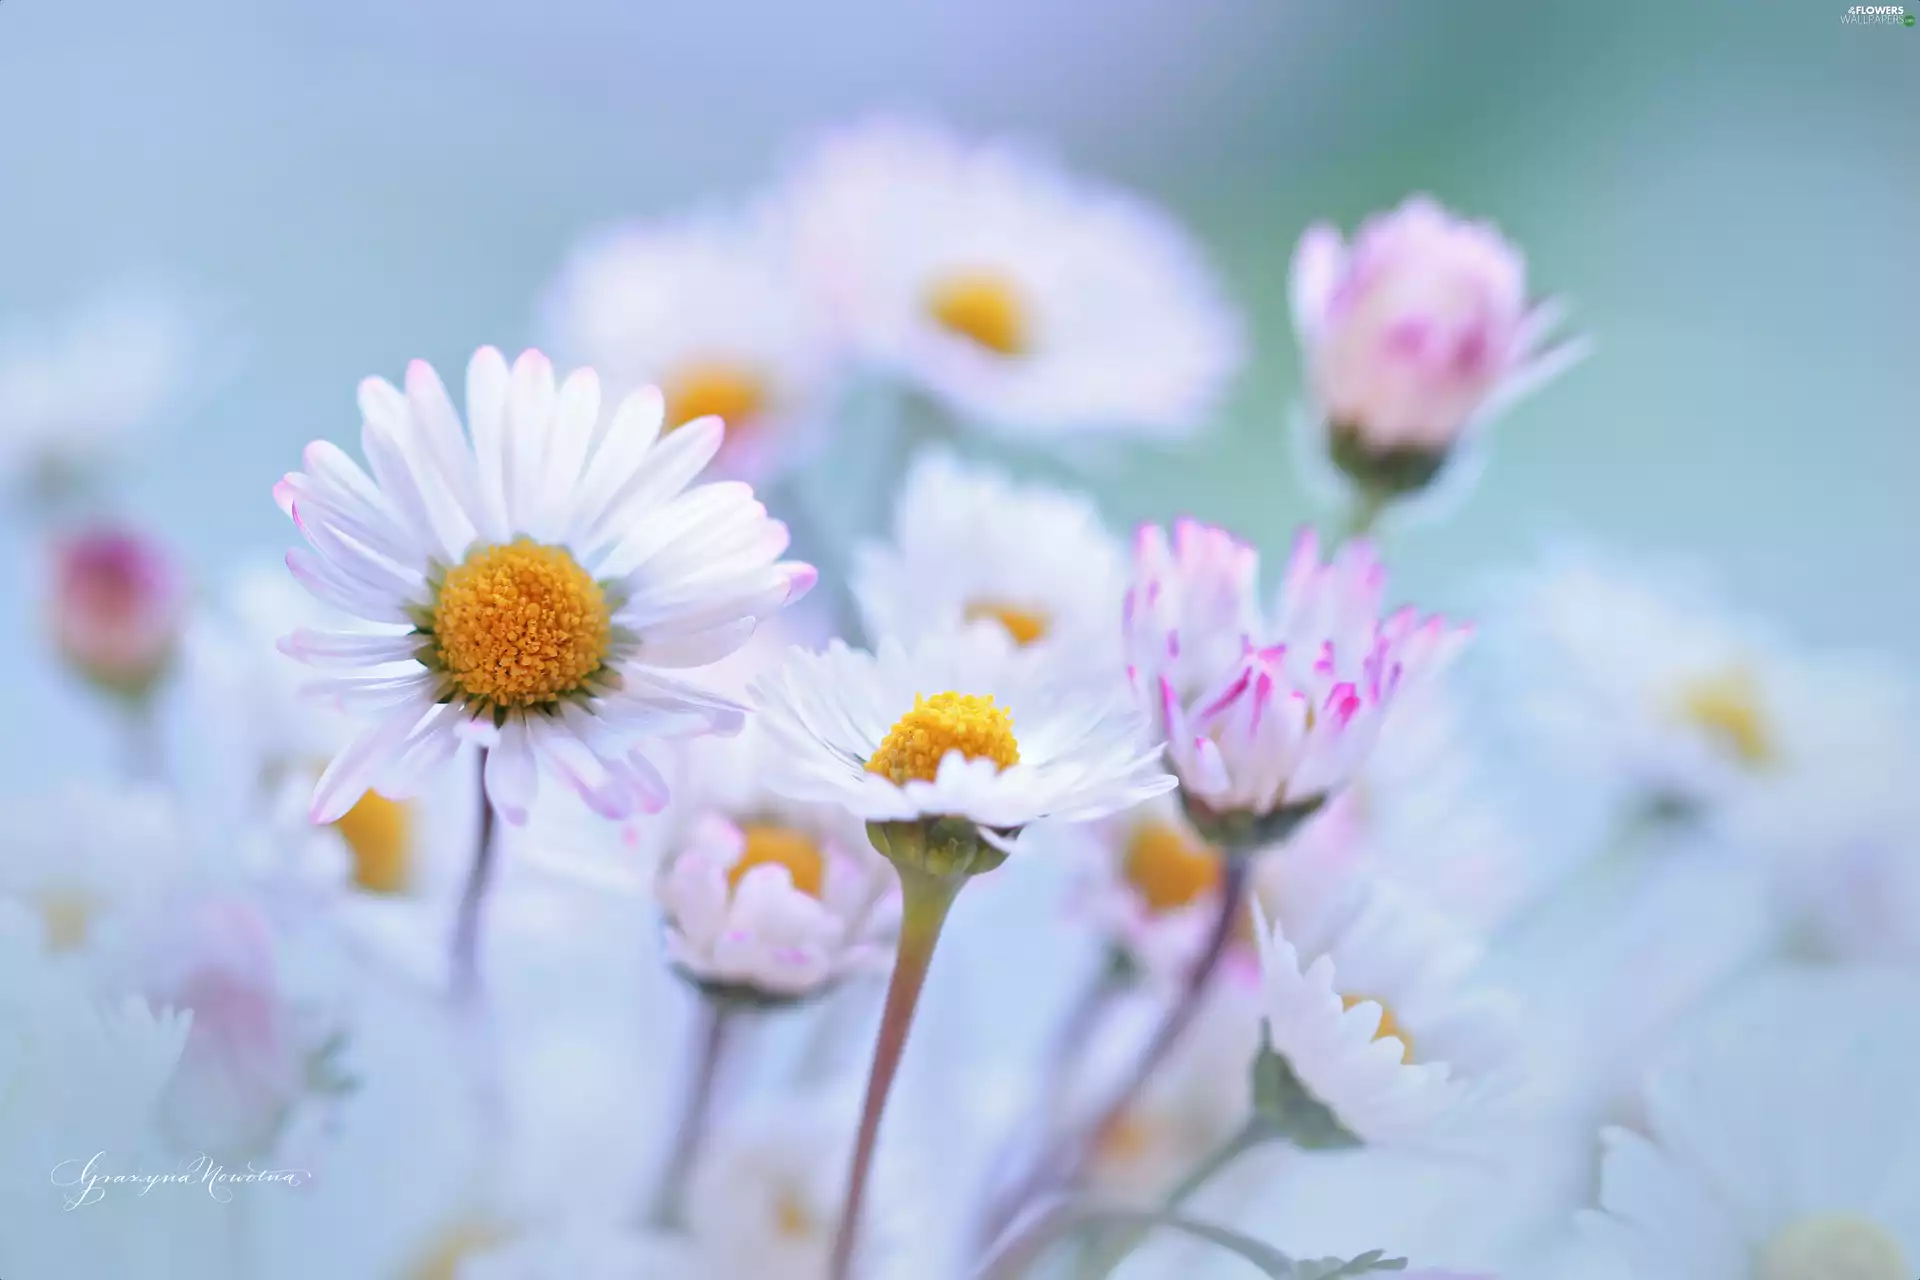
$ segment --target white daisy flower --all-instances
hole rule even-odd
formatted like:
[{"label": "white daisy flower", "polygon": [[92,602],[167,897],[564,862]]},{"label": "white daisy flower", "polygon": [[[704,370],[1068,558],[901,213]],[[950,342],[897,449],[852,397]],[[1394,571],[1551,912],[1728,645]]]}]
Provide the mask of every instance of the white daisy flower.
[{"label": "white daisy flower", "polygon": [[812,586],[811,567],[776,560],[788,536],[741,483],[687,487],[720,447],[723,430],[717,418],[691,423],[662,439],[663,400],[652,390],[633,393],[603,422],[596,376],[581,369],[557,387],[547,358],[529,350],[510,369],[498,350],[481,348],[468,368],[469,439],[436,373],[422,361],[410,365],[405,393],[376,377],[362,383],[363,442],[375,479],[326,441],[308,446],[305,472],[290,473],[275,492],[311,544],[287,553],[291,571],[317,598],[385,630],[374,637],[358,631],[296,631],[282,643],[289,655],[341,672],[313,686],[374,723],[336,756],[316,788],[311,817],[322,823],[340,819],[369,787],[403,797],[469,738],[489,746],[485,784],[489,802],[509,823],[524,823],[541,771],[554,772],[599,812],[616,818],[664,804],[665,782],[637,746],[649,736],[738,729],[741,710],[669,673],[715,661],[743,645],[757,624]]},{"label": "white daisy flower", "polygon": [[1584,1222],[1597,1249],[1615,1256],[1639,1280],[1909,1280],[1920,1266],[1920,1109],[1913,1104],[1912,1063],[1920,1048],[1920,1002],[1910,981],[1866,970],[1781,975],[1739,1001],[1701,1034],[1664,1056],[1647,1076],[1645,1133],[1607,1131],[1598,1210]]},{"label": "white daisy flower", "polygon": [[666,431],[707,416],[722,418],[728,431],[716,465],[733,474],[757,479],[801,449],[827,407],[821,397],[830,393],[831,357],[811,301],[793,278],[785,245],[767,212],[699,216],[616,229],[587,240],[575,251],[545,300],[546,323],[560,357],[598,371],[611,398],[653,384],[664,394]]},{"label": "white daisy flower", "polygon": [[1658,810],[1701,818],[1759,847],[1775,849],[1820,842],[1867,798],[1859,793],[1862,775],[1878,786],[1897,785],[1875,764],[1910,751],[1914,701],[1910,687],[1863,662],[1796,654],[1759,622],[1728,610],[1701,576],[1674,562],[1636,564],[1592,553],[1562,551],[1514,582],[1506,623],[1508,687],[1520,689],[1519,709],[1530,731],[1585,784],[1625,789],[1628,800]]},{"label": "white daisy flower", "polygon": [[858,549],[852,579],[868,634],[911,642],[929,633],[955,630],[980,621],[1000,624],[1019,644],[1050,643],[1118,669],[1116,626],[1125,577],[1122,555],[1090,497],[1037,485],[1017,485],[990,469],[967,465],[943,450],[928,450],[915,459],[895,505],[892,542]]},{"label": "white daisy flower", "polygon": [[[446,1272],[447,1280],[671,1280],[696,1274],[697,1252],[682,1239],[663,1233],[646,1233],[595,1225],[568,1224],[519,1235],[492,1248],[456,1260],[457,1269]],[[421,1280],[434,1273],[421,1272]]]},{"label": "white daisy flower", "polygon": [[181,406],[191,376],[191,354],[196,342],[195,324],[178,300],[153,293],[122,293],[96,298],[52,326],[18,327],[0,339],[0,490],[27,489],[49,497],[118,459],[139,435]]},{"label": "white daisy flower", "polygon": [[788,758],[782,785],[795,799],[838,804],[872,825],[956,818],[984,832],[987,842],[1001,848],[1012,834],[1041,818],[1084,822],[1169,790],[1174,781],[1159,769],[1159,751],[1120,687],[1069,679],[1041,652],[1018,648],[998,629],[980,628],[924,639],[911,649],[884,641],[876,656],[835,642],[821,653],[792,650],[781,667],[753,686],[771,739]]},{"label": "white daisy flower", "polygon": [[1166,215],[1135,197],[1072,177],[1035,152],[1003,142],[974,143],[927,124],[881,118],[824,138],[801,157],[783,193],[794,222],[798,258],[857,350],[936,395],[962,419],[996,429],[1057,435],[1112,431],[1168,437],[1189,434],[1204,422],[1243,357],[1242,327],[1195,244]]},{"label": "white daisy flower", "polygon": [[32,797],[20,797],[11,807],[15,830],[0,849],[0,899],[10,899],[38,922],[46,948],[54,954],[93,952],[121,928],[128,911],[143,908],[172,881],[188,873],[191,853],[178,808],[166,792],[156,787],[114,786],[75,782]]},{"label": "white daisy flower", "polygon": [[1439,918],[1382,886],[1319,955],[1303,952],[1280,925],[1259,931],[1269,1041],[1306,1094],[1325,1110],[1340,1132],[1366,1145],[1410,1141],[1431,1136],[1449,1113],[1484,1101],[1505,1087],[1517,1047],[1517,1025],[1505,998],[1463,987],[1463,980],[1478,961],[1478,949]]},{"label": "white daisy flower", "polygon": [[1422,620],[1409,608],[1380,619],[1386,574],[1371,544],[1355,539],[1323,566],[1317,537],[1310,527],[1298,535],[1272,611],[1262,611],[1254,595],[1258,553],[1220,529],[1181,520],[1171,532],[1145,525],[1136,540],[1134,579],[1123,608],[1130,679],[1167,742],[1167,758],[1181,781],[1183,800],[1202,825],[1225,822],[1248,829],[1234,836],[1236,843],[1268,844],[1271,832],[1283,832],[1353,778],[1366,759],[1396,696],[1448,662],[1466,634],[1435,616]]},{"label": "white daisy flower", "polygon": [[708,990],[761,1002],[809,997],[853,972],[885,970],[899,916],[896,876],[870,845],[861,826],[837,807],[793,803],[766,791],[764,781],[778,766],[775,749],[754,724],[737,738],[701,740],[688,744],[672,845],[654,893],[665,919],[667,956],[682,973]]}]

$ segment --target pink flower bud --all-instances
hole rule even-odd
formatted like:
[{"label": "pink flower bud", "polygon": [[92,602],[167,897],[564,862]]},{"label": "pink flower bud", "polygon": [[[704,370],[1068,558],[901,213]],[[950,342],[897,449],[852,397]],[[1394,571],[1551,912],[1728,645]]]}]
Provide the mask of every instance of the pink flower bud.
[{"label": "pink flower bud", "polygon": [[145,694],[170,662],[180,626],[185,597],[176,565],[160,547],[142,535],[113,528],[95,528],[74,536],[55,548],[51,622],[63,657],[90,680],[115,692],[136,698]]},{"label": "pink flower bud", "polygon": [[1412,197],[1395,210],[1364,222],[1351,247],[1326,223],[1309,228],[1295,252],[1291,273],[1292,306],[1313,396],[1330,432],[1335,460],[1361,483],[1390,492],[1409,492],[1428,483],[1468,428],[1566,367],[1581,353],[1573,344],[1544,345],[1558,308],[1528,303],[1524,258],[1492,225],[1459,219],[1425,197]]}]

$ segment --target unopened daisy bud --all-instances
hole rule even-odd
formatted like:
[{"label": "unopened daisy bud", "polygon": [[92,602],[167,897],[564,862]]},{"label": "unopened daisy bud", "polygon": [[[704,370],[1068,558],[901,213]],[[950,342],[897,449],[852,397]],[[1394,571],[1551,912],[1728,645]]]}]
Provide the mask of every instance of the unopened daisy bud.
[{"label": "unopened daisy bud", "polygon": [[177,566],[160,546],[137,532],[100,527],[76,535],[55,548],[51,624],[62,656],[82,675],[104,689],[135,700],[146,696],[173,658],[182,620],[184,594]]},{"label": "unopened daisy bud", "polygon": [[1247,586],[1257,574],[1257,554],[1216,528],[1176,529],[1176,545],[1209,550],[1169,558],[1158,530],[1143,531],[1126,613],[1131,681],[1167,742],[1167,760],[1180,780],[1182,800],[1200,833],[1229,853],[1245,853],[1281,839],[1352,778],[1366,759],[1399,689],[1446,661],[1464,633],[1436,617],[1420,620],[1410,609],[1379,618],[1386,574],[1371,545],[1356,539],[1323,565],[1312,529],[1299,534],[1274,608],[1262,613]]},{"label": "unopened daisy bud", "polygon": [[1523,256],[1489,224],[1460,219],[1423,196],[1365,222],[1350,247],[1329,224],[1308,228],[1294,255],[1290,279],[1294,322],[1308,367],[1308,379],[1333,460],[1365,491],[1390,496],[1421,490],[1433,480],[1469,429],[1563,370],[1583,353],[1578,343],[1547,343],[1560,311],[1554,304],[1529,302]]}]

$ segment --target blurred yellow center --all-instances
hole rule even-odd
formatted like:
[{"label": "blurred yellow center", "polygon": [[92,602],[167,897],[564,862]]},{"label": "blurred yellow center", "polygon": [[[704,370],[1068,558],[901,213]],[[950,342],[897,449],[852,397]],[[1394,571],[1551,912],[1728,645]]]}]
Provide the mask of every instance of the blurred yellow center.
[{"label": "blurred yellow center", "polygon": [[1695,680],[1680,691],[1680,712],[1685,721],[1706,733],[1721,748],[1745,766],[1758,769],[1772,763],[1778,756],[1771,729],[1762,706],[1759,686],[1749,671],[1734,669]]},{"label": "blurred yellow center", "polygon": [[1414,1061],[1414,1046],[1413,1039],[1398,1021],[1391,1007],[1380,998],[1364,995],[1346,995],[1341,998],[1345,1010],[1351,1010],[1361,1003],[1372,1002],[1381,1008],[1381,1018],[1374,1036],[1375,1040],[1394,1038],[1402,1045],[1402,1062]]},{"label": "blurred yellow center", "polygon": [[962,271],[938,280],[928,292],[926,303],[930,315],[940,326],[1000,356],[1017,356],[1029,350],[1029,321],[1025,308],[1012,282],[1005,275],[990,271]]},{"label": "blurred yellow center", "polygon": [[1124,854],[1123,873],[1129,884],[1136,890],[1151,912],[1158,914],[1182,909],[1216,890],[1223,876],[1220,860],[1214,850],[1174,824],[1150,820],[1135,827]]},{"label": "blurred yellow center", "polygon": [[774,1209],[776,1231],[783,1237],[790,1239],[802,1239],[812,1236],[816,1230],[816,1222],[808,1207],[799,1194],[790,1189],[783,1189],[776,1198]]},{"label": "blurred yellow center", "polygon": [[500,1247],[511,1238],[511,1233],[499,1225],[482,1221],[463,1221],[447,1228],[434,1238],[409,1269],[404,1272],[404,1280],[457,1280],[466,1262]]},{"label": "blurred yellow center", "polygon": [[1775,1235],[1760,1249],[1755,1261],[1755,1280],[1912,1280],[1913,1275],[1898,1241],[1883,1227],[1867,1218],[1844,1214],[1825,1214],[1799,1219]]},{"label": "blurred yellow center", "polygon": [[411,883],[411,864],[413,815],[409,806],[369,790],[334,826],[349,847],[353,860],[353,881],[362,889],[377,894],[395,894],[405,891]]},{"label": "blurred yellow center", "polygon": [[739,859],[726,875],[730,886],[736,889],[748,871],[760,866],[783,866],[789,871],[794,888],[817,899],[821,896],[824,874],[824,858],[814,840],[798,830],[771,824],[750,824],[744,828],[745,848]]},{"label": "blurred yellow center", "polygon": [[731,435],[762,411],[768,400],[766,382],[754,370],[742,364],[719,360],[688,362],[663,380],[662,391],[666,401],[665,424],[669,431],[701,417],[715,416],[721,419]]},{"label": "blurred yellow center", "polygon": [[611,611],[602,589],[565,549],[521,539],[510,544],[479,546],[445,576],[434,607],[433,628],[440,661],[452,683],[471,700],[506,707],[543,705],[580,690],[606,659],[611,637]]},{"label": "blurred yellow center", "polygon": [[1013,605],[990,599],[969,602],[963,614],[967,621],[994,621],[999,623],[1016,643],[1023,647],[1044,638],[1050,627],[1050,618],[1046,612]]},{"label": "blurred yellow center", "polygon": [[1132,1110],[1119,1117],[1101,1132],[1097,1145],[1097,1156],[1102,1162],[1119,1163],[1131,1163],[1147,1155],[1153,1142],[1154,1130],[1150,1122]]},{"label": "blurred yellow center", "polygon": [[989,759],[1002,769],[1019,762],[1019,752],[1010,714],[989,696],[944,692],[929,697],[916,694],[914,707],[898,720],[866,764],[866,770],[902,785],[910,779],[933,781],[942,758],[956,750],[968,759]]},{"label": "blurred yellow center", "polygon": [[43,924],[44,940],[47,949],[57,953],[78,950],[89,939],[96,902],[88,895],[74,888],[50,891],[39,898],[38,905]]}]

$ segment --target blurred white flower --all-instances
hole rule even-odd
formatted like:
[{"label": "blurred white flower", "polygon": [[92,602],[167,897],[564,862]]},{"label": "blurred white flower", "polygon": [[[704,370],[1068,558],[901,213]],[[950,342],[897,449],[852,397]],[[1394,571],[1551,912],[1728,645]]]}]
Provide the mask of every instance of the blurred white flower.
[{"label": "blurred white flower", "polygon": [[1072,678],[1041,651],[1020,648],[998,628],[977,628],[924,638],[911,649],[883,641],[876,656],[835,642],[822,653],[791,650],[781,666],[753,686],[767,732],[787,763],[778,785],[799,800],[838,804],[870,823],[958,817],[990,832],[1011,832],[1044,818],[1085,821],[1128,807],[1172,787],[1143,721],[1115,682]]},{"label": "blurred white flower", "polygon": [[1594,553],[1561,551],[1513,581],[1501,633],[1503,681],[1529,730],[1587,786],[1625,792],[1624,802],[1701,818],[1749,847],[1779,851],[1823,844],[1864,800],[1861,787],[1899,787],[1884,762],[1908,757],[1916,708],[1911,687],[1868,663],[1796,653],[1757,621],[1730,611],[1707,585],[1673,562],[1635,563]]},{"label": "blurred white flower", "polygon": [[1037,153],[1005,142],[973,142],[920,122],[878,118],[820,139],[797,162],[782,194],[794,223],[795,251],[827,308],[857,351],[932,393],[967,424],[1055,438],[1104,431],[1180,437],[1201,427],[1243,358],[1242,326],[1196,245],[1169,217],[1138,198],[1071,176]]},{"label": "blurred white flower", "polygon": [[191,379],[197,326],[177,300],[156,294],[124,293],[98,297],[52,325],[17,326],[0,339],[0,489],[52,496],[68,485],[88,480],[97,469],[121,461],[136,437],[179,408]]},{"label": "blurred white flower", "polygon": [[1598,1209],[1584,1221],[1595,1248],[1618,1259],[1637,1280],[1802,1280],[1806,1277],[1843,1277],[1847,1280],[1909,1280],[1920,1263],[1920,1108],[1915,1107],[1911,1065],[1920,1051],[1920,997],[1909,980],[1864,970],[1776,975],[1656,1062],[1646,1079],[1646,1133],[1607,1130]]},{"label": "blurred white flower", "polygon": [[470,440],[438,376],[422,361],[410,365],[405,393],[376,377],[362,383],[363,443],[376,480],[324,440],[308,446],[305,471],[288,474],[275,492],[311,545],[288,552],[288,567],[315,596],[385,631],[296,631],[283,642],[287,652],[312,665],[345,671],[314,685],[373,723],[336,756],[315,790],[312,817],[323,824],[344,816],[370,787],[404,798],[470,739],[489,745],[485,785],[490,804],[511,824],[525,822],[542,770],[553,772],[605,816],[618,818],[665,804],[666,783],[637,745],[650,737],[739,728],[741,709],[667,672],[713,662],[745,644],[757,623],[805,592],[816,577],[809,566],[776,560],[788,537],[742,483],[686,487],[714,456],[724,434],[717,418],[692,423],[661,439],[663,405],[657,391],[636,392],[603,422],[597,377],[581,369],[558,388],[547,358],[529,350],[510,369],[498,350],[481,348],[467,374]]},{"label": "blurred white flower", "polygon": [[1581,344],[1547,345],[1560,313],[1557,305],[1529,303],[1524,259],[1491,225],[1461,220],[1423,196],[1364,222],[1351,248],[1325,223],[1308,228],[1296,250],[1291,271],[1291,305],[1316,407],[1311,423],[1324,434],[1333,460],[1363,487],[1390,494],[1425,488],[1468,430],[1563,370],[1583,353]]},{"label": "blurred white flower", "polygon": [[[1261,1014],[1258,983],[1250,969],[1230,971],[1208,991],[1187,1035],[1124,1113],[1096,1141],[1088,1167],[1090,1188],[1099,1195],[1155,1206],[1178,1180],[1240,1132],[1251,1111],[1251,1067],[1259,1047]],[[1084,1071],[1089,1079],[1074,1095],[1084,1100],[1103,1098],[1138,1058],[1139,1045],[1163,1013],[1158,999],[1138,995],[1110,1019],[1089,1051]]]},{"label": "blurred white flower", "polygon": [[10,899],[37,921],[47,950],[56,954],[93,952],[120,928],[128,911],[144,909],[173,882],[191,873],[189,842],[173,799],[159,787],[115,785],[92,781],[68,783],[33,796],[20,796],[12,806],[12,830],[0,845],[0,899]]},{"label": "blurred white flower", "polygon": [[1504,996],[1465,985],[1479,957],[1478,948],[1442,918],[1381,885],[1318,955],[1302,949],[1279,923],[1259,936],[1269,1042],[1309,1097],[1325,1109],[1340,1132],[1367,1145],[1428,1140],[1461,1124],[1513,1085],[1520,1037],[1515,1009]]},{"label": "blurred white flower", "polygon": [[332,1058],[343,1029],[314,1005],[304,1004],[288,970],[288,952],[267,915],[244,895],[219,892],[168,898],[136,932],[119,961],[119,985],[142,992],[154,1006],[192,1011],[193,1021],[181,1061],[163,1101],[162,1124],[181,1150],[214,1152],[222,1158],[270,1154],[298,1104],[345,1085]]},{"label": "blurred white flower", "polygon": [[739,214],[690,216],[662,223],[627,226],[589,239],[574,252],[544,301],[546,321],[558,357],[597,370],[609,397],[617,399],[650,384],[659,387],[666,400],[664,427],[669,432],[709,414],[725,421],[726,437],[715,464],[729,473],[757,480],[804,448],[829,411],[833,367],[825,327],[794,278],[786,245],[769,213],[758,210]]},{"label": "blurred white flower", "polygon": [[1368,757],[1395,696],[1450,660],[1466,634],[1436,616],[1421,620],[1410,608],[1379,618],[1386,574],[1370,542],[1351,541],[1323,566],[1317,537],[1309,527],[1298,535],[1273,610],[1264,614],[1255,598],[1258,554],[1220,529],[1182,520],[1170,537],[1159,526],[1144,526],[1136,541],[1134,578],[1123,607],[1130,679],[1166,741],[1168,759],[1180,779],[1183,798],[1203,829],[1216,820],[1251,822],[1256,846],[1270,841],[1259,833],[1263,823],[1297,821],[1349,781]]},{"label": "blurred white flower", "polygon": [[990,469],[967,465],[943,450],[929,450],[917,456],[896,499],[891,542],[860,547],[854,564],[854,590],[869,634],[908,642],[982,621],[1000,624],[1019,644],[1055,644],[1086,664],[1104,662],[1118,671],[1117,626],[1125,580],[1122,554],[1089,496],[1036,484],[1016,484]]},{"label": "blurred white flower", "polygon": [[466,1280],[678,1280],[695,1274],[697,1253],[681,1238],[663,1233],[645,1233],[608,1227],[571,1224],[516,1236],[496,1247],[462,1251],[440,1275],[422,1267],[406,1280]]},{"label": "blurred white flower", "polygon": [[0,1150],[7,1154],[0,1176],[0,1272],[9,1275],[152,1275],[142,1236],[121,1213],[133,1205],[132,1188],[116,1199],[97,1186],[92,1203],[70,1212],[66,1200],[89,1193],[84,1178],[87,1159],[104,1152],[97,1173],[137,1171],[141,1157],[155,1151],[155,1106],[182,1052],[191,1020],[189,1014],[154,1012],[136,998],[105,1007],[94,1000],[71,967],[52,964],[42,950],[37,924],[11,903],[0,902],[0,1065]]}]

